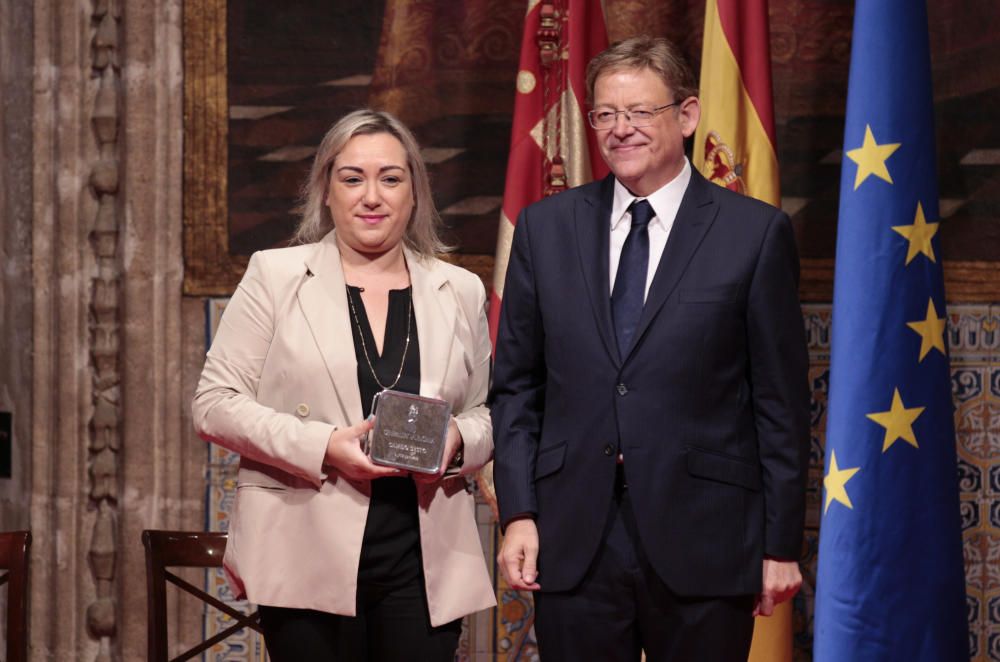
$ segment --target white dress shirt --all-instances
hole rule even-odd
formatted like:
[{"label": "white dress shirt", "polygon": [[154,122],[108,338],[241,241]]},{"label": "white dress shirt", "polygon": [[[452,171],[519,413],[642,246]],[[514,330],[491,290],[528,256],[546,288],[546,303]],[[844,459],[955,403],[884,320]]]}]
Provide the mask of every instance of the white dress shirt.
[{"label": "white dress shirt", "polygon": [[[649,256],[646,282],[644,293],[644,302],[648,294],[649,288],[657,269],[684,194],[691,179],[691,167],[689,161],[685,158],[684,166],[679,174],[671,181],[645,198],[650,203],[655,215],[651,220],[648,227],[649,241]],[[631,227],[631,215],[629,208],[634,200],[641,199],[634,195],[616,179],[614,185],[614,196],[610,221],[610,266],[609,273],[610,287],[609,294],[613,291],[622,249]]]}]

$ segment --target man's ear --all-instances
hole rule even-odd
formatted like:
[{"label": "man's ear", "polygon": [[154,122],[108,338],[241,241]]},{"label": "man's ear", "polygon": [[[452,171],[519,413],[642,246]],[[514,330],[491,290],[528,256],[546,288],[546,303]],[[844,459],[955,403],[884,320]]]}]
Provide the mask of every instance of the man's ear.
[{"label": "man's ear", "polygon": [[700,119],[700,101],[698,97],[694,96],[690,96],[681,103],[678,115],[678,121],[681,127],[682,133],[685,138],[689,138],[694,134]]}]

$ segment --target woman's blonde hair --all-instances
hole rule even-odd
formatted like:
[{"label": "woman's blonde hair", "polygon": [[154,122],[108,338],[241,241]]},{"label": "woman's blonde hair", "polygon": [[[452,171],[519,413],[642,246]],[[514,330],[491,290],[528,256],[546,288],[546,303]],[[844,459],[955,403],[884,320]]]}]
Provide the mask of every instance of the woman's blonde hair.
[{"label": "woman's blonde hair", "polygon": [[404,243],[419,255],[429,257],[439,255],[452,250],[442,240],[439,234],[442,222],[433,202],[428,173],[415,138],[402,122],[388,112],[363,109],[348,113],[331,127],[320,144],[308,177],[302,189],[299,211],[301,218],[291,243],[311,243],[319,240],[335,226],[326,202],[328,197],[333,164],[337,156],[354,136],[386,133],[398,139],[406,152],[414,199],[414,207],[403,238]]}]

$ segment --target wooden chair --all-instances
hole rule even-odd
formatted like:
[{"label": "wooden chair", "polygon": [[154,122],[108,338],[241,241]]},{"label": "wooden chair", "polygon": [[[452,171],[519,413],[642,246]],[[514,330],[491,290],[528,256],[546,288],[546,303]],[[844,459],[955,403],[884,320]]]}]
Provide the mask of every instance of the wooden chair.
[{"label": "wooden chair", "polygon": [[6,661],[11,662],[26,662],[28,643],[28,612],[27,605],[29,558],[28,554],[31,543],[31,533],[26,531],[0,533],[0,570],[6,570],[0,577],[0,585],[7,584],[7,644]]},{"label": "wooden chair", "polygon": [[[166,568],[177,567],[215,568],[221,567],[227,539],[227,533],[144,530],[142,536],[146,556],[147,576],[148,636],[148,662],[179,662],[193,658],[246,626],[260,632],[258,611],[247,616],[171,572]],[[166,586],[167,581],[233,618],[234,624],[178,656],[169,659],[167,629]]]}]

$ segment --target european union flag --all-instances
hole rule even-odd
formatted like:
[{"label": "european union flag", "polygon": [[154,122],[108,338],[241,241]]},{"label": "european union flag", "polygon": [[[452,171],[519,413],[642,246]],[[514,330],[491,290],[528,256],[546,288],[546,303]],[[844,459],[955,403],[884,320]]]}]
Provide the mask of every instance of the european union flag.
[{"label": "european union flag", "polygon": [[844,144],[834,291],[832,351],[814,645],[816,662],[924,661],[955,662],[969,658],[950,371],[945,336],[945,304],[939,230],[927,13],[923,0],[858,0],[856,4]]}]

